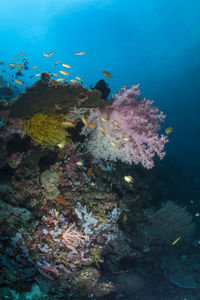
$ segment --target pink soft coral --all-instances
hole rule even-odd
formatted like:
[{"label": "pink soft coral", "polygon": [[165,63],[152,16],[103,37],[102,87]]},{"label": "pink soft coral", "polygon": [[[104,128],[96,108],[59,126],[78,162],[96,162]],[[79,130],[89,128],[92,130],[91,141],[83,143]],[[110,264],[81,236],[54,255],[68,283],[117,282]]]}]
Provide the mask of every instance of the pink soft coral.
[{"label": "pink soft coral", "polygon": [[153,102],[154,101],[145,99],[141,101],[140,94],[139,85],[133,85],[129,90],[126,86],[123,88],[115,95],[115,99],[112,105],[101,109],[91,109],[90,114],[87,119],[88,123],[96,123],[97,127],[93,129],[88,126],[85,126],[82,133],[90,136],[87,145],[92,155],[97,158],[103,158],[106,160],[115,160],[119,159],[130,164],[134,163],[137,164],[141,163],[145,168],[149,169],[153,167],[154,165],[153,159],[156,153],[161,160],[165,156],[164,148],[169,139],[164,135],[159,136],[160,124],[165,120],[165,115],[156,107],[152,106]]}]

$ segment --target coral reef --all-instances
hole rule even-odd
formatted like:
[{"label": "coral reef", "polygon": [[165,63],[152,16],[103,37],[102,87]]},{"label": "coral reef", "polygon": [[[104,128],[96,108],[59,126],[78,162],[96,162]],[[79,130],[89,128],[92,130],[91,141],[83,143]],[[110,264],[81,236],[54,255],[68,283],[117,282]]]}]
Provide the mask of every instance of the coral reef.
[{"label": "coral reef", "polygon": [[[1,265],[0,282],[0,296],[12,299],[127,299],[133,295],[136,300],[153,299],[156,292],[157,299],[163,299],[163,288],[169,283],[173,285],[167,299],[175,299],[176,289],[182,287],[194,291],[199,288],[200,268],[195,262],[199,260],[199,242],[192,245],[194,253],[189,253],[191,235],[194,228],[190,214],[184,208],[169,201],[171,195],[171,185],[168,191],[163,183],[161,174],[165,163],[158,161],[157,169],[146,170],[152,166],[155,153],[163,157],[163,149],[166,139],[159,136],[157,132],[165,116],[152,106],[152,101],[138,100],[139,92],[137,85],[130,90],[126,88],[116,96],[116,100],[104,104],[100,92],[87,90],[79,84],[71,85],[67,83],[62,84],[49,80],[48,74],[42,74],[42,78],[9,105],[10,114],[5,125],[1,127],[0,194],[0,261]],[[138,135],[137,144],[128,159],[127,140],[123,142],[121,150],[111,144],[107,144],[106,136],[110,131],[110,136],[119,138]],[[134,124],[129,126],[125,119],[129,104],[133,108]],[[98,151],[105,151],[105,155],[93,156],[95,147],[99,147]],[[128,175],[134,178],[130,184],[123,178]],[[188,285],[181,278],[182,271],[188,279]],[[93,142],[93,149],[88,148],[89,140]],[[147,137],[138,142],[140,134]],[[95,139],[100,138],[101,131],[101,142],[95,143]],[[156,282],[154,274],[158,277],[161,283]],[[62,148],[56,146],[64,140]],[[186,257],[181,259],[183,249]],[[180,235],[180,240],[172,244]],[[132,139],[128,148],[134,144]],[[130,167],[130,162],[136,163]],[[124,133],[127,128],[130,132]]]}]

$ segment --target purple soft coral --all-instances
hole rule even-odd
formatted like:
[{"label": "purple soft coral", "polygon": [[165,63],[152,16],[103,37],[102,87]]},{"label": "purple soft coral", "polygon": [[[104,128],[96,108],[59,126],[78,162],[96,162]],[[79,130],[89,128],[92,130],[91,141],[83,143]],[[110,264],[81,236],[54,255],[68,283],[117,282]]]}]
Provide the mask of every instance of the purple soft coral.
[{"label": "purple soft coral", "polygon": [[103,158],[106,160],[115,160],[119,159],[130,164],[134,163],[136,164],[141,163],[145,168],[149,169],[153,167],[154,165],[153,159],[156,153],[161,160],[165,156],[164,148],[169,139],[164,135],[159,136],[157,132],[161,129],[160,125],[165,119],[165,115],[156,107],[152,107],[153,101],[145,99],[141,101],[140,94],[139,85],[134,85],[129,90],[126,86],[119,91],[115,96],[115,100],[111,106],[100,109],[91,110],[88,119],[87,118],[88,123],[95,123],[98,125],[94,130],[86,126],[83,130],[83,134],[91,134],[87,145],[90,152],[97,158]]}]

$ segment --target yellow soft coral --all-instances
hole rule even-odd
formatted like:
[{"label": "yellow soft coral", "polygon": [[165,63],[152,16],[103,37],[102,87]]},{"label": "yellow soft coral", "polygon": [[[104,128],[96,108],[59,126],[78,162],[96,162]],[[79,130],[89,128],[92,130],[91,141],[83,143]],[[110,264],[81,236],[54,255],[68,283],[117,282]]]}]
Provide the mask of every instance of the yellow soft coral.
[{"label": "yellow soft coral", "polygon": [[[70,141],[69,134],[66,130],[65,128],[66,126],[65,122],[69,117],[69,115],[59,114],[54,113],[52,114],[45,114],[39,113],[34,115],[23,124],[23,129],[27,135],[29,135],[34,141],[51,149],[57,146],[61,148],[68,142]],[[73,127],[73,123],[70,127]]]}]

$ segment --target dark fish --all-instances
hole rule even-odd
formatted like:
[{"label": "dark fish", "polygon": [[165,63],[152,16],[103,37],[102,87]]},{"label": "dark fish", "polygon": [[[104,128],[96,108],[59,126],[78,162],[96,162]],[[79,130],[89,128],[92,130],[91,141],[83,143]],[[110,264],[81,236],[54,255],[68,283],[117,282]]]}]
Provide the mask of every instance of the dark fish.
[{"label": "dark fish", "polygon": [[102,97],[101,98],[105,100],[107,100],[107,98],[111,90],[108,86],[109,85],[105,82],[106,81],[102,79],[98,81],[94,87],[95,88],[91,88],[91,90],[95,89],[100,91],[102,93]]}]

